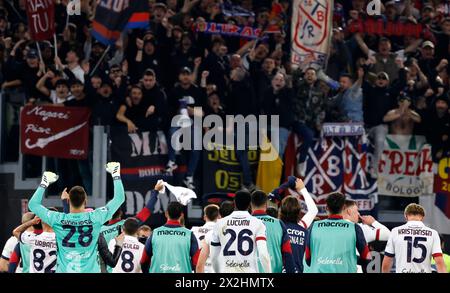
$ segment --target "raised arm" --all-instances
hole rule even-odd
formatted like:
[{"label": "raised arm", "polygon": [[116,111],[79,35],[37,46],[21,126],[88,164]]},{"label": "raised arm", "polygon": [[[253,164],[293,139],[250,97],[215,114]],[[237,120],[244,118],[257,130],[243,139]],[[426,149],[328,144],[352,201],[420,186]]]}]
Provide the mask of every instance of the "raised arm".
[{"label": "raised arm", "polygon": [[41,182],[39,186],[33,195],[28,204],[29,210],[31,211],[43,221],[51,226],[50,216],[54,213],[58,212],[50,211],[42,205],[42,201],[44,193],[48,186],[58,180],[58,175],[54,174],[56,173],[46,171],[43,174]]},{"label": "raised arm", "polygon": [[402,114],[396,109],[389,111],[383,118],[383,122],[388,123],[396,120],[400,118]]},{"label": "raised arm", "polygon": [[369,56],[369,51],[370,51],[367,45],[364,41],[363,38],[360,33],[356,33],[354,37],[356,41],[360,48],[366,56]]},{"label": "raised arm", "polygon": [[120,176],[120,163],[116,162],[111,162],[106,165],[106,171],[111,174],[114,184],[114,195],[113,199],[109,201],[105,207],[107,211],[105,222],[111,219],[114,214],[120,207],[124,203],[125,199],[125,194],[123,185]]},{"label": "raised arm", "polygon": [[24,232],[30,227],[34,225],[39,224],[40,220],[39,217],[34,217],[33,219],[22,224],[14,229],[12,233],[20,242],[20,235]]},{"label": "raised arm", "polygon": [[50,96],[50,91],[45,85],[45,83],[48,78],[52,78],[54,77],[54,73],[52,71],[48,71],[47,73],[42,76],[36,84],[36,88],[43,94],[46,96]]},{"label": "raised arm", "polygon": [[149,217],[151,216],[151,212],[153,211],[157,201],[159,192],[163,189],[164,185],[163,183],[158,181],[154,188],[151,192],[151,196],[145,206],[140,212],[136,214],[136,218],[141,222],[139,224],[141,225],[146,222]]},{"label": "raised arm", "polygon": [[297,178],[296,183],[296,190],[303,196],[305,203],[307,207],[307,212],[301,219],[299,224],[303,226],[303,227],[307,229],[311,224],[314,220],[318,213],[318,209],[314,201],[309,193],[306,188],[302,180]]}]

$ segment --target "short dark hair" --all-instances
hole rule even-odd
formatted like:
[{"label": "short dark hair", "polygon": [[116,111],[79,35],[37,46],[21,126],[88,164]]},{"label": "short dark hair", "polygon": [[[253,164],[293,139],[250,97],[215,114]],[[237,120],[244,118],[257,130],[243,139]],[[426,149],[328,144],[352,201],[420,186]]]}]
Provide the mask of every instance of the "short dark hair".
[{"label": "short dark hair", "polygon": [[86,200],[87,195],[83,187],[79,186],[73,186],[69,192],[69,200],[71,204],[73,207],[77,208],[81,207]]},{"label": "short dark hair", "polygon": [[209,221],[214,221],[218,218],[219,214],[219,206],[218,206],[215,204],[209,204],[211,205],[207,205],[204,209],[204,214]]},{"label": "short dark hair", "polygon": [[343,73],[338,77],[341,78],[345,77],[351,79],[349,80],[353,80],[353,78],[351,74],[347,73]]},{"label": "short dark hair", "polygon": [[345,204],[345,199],[346,201],[345,195],[339,192],[335,192],[330,194],[326,200],[327,207],[330,213],[333,214],[340,214],[342,211]]},{"label": "short dark hair", "polygon": [[170,202],[168,206],[167,211],[169,218],[169,219],[178,220],[181,216],[182,215],[184,210],[184,206],[180,203],[176,201],[172,201],[174,202]]},{"label": "short dark hair", "polygon": [[283,222],[287,223],[297,223],[299,219],[301,210],[301,207],[297,198],[293,196],[288,196],[283,199],[281,203],[280,214],[280,218]]},{"label": "short dark hair", "polygon": [[136,234],[139,228],[139,223],[137,219],[133,217],[129,217],[131,218],[126,219],[123,225],[123,227],[125,234],[130,235],[130,236]]},{"label": "short dark hair", "polygon": [[268,197],[266,193],[260,190],[255,190],[251,195],[251,201],[252,205],[256,207],[260,207],[266,204],[268,199]]},{"label": "short dark hair", "polygon": [[269,207],[268,207],[266,211],[267,215],[268,215],[274,218],[278,218],[278,209],[272,206],[271,206]]},{"label": "short dark hair", "polygon": [[227,200],[223,202],[222,202],[219,209],[219,212],[222,218],[227,216],[231,214],[234,210],[234,203],[231,201]]},{"label": "short dark hair", "polygon": [[346,199],[344,204],[344,208],[346,209],[357,205],[357,202],[354,200],[350,199]]},{"label": "short dark hair", "polygon": [[237,210],[242,211],[247,211],[249,208],[251,200],[251,196],[248,190],[241,190],[237,192],[236,193],[234,199],[235,205]]}]

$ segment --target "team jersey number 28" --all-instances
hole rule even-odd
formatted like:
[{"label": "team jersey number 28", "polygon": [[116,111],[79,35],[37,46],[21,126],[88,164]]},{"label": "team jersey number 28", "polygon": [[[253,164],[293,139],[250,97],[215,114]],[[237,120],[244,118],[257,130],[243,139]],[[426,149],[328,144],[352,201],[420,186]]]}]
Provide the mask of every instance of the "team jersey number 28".
[{"label": "team jersey number 28", "polygon": [[[237,239],[237,251],[243,256],[250,255],[253,251],[254,244],[251,236],[253,235],[252,231],[248,229],[243,229],[237,234],[235,230],[230,229],[226,229],[223,235],[231,235],[225,246],[223,250],[223,256],[232,256],[236,255],[236,251],[230,248]],[[245,242],[248,245],[244,245]],[[247,246],[245,250],[244,246]]]},{"label": "team jersey number 28", "polygon": [[86,247],[90,245],[93,239],[93,235],[92,234],[93,230],[93,226],[91,225],[77,226],[67,225],[63,225],[62,228],[69,231],[62,241],[62,246],[67,247],[75,247],[76,243],[71,240],[73,239],[71,239],[76,232],[78,232],[78,237],[77,241],[82,247]]}]

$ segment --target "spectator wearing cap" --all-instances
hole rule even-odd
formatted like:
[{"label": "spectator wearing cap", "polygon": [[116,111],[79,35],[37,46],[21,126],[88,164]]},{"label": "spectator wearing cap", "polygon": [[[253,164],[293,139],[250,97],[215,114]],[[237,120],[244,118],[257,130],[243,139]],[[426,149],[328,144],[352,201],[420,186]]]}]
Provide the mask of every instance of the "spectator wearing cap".
[{"label": "spectator wearing cap", "polygon": [[176,73],[180,71],[184,67],[193,68],[195,58],[201,56],[201,54],[198,50],[193,44],[192,36],[187,32],[182,34],[180,41],[179,47],[174,47],[174,49],[170,55],[170,59],[171,67],[174,73],[169,78],[172,84],[176,82],[177,78]]},{"label": "spectator wearing cap", "polygon": [[326,74],[334,80],[338,80],[340,76],[343,72],[349,72],[351,68],[350,69],[351,59],[351,54],[345,41],[344,40],[344,33],[342,28],[335,28],[333,31],[331,48],[330,49],[330,54],[327,67]]},{"label": "spectator wearing cap", "polygon": [[[92,42],[89,38],[85,43],[84,48],[84,52],[85,60],[88,60],[90,67],[90,74],[93,75],[95,74],[104,76],[105,74],[112,65],[121,63],[124,55],[123,48],[119,47],[116,49],[112,58],[110,58],[107,53],[104,58],[101,59],[104,54],[107,47],[102,43],[94,39]],[[95,72],[92,72],[97,64],[99,64],[97,67]],[[114,49],[110,49],[111,52]]]},{"label": "spectator wearing cap", "polygon": [[21,85],[24,89],[27,100],[38,100],[45,99],[45,97],[42,93],[36,89],[36,84],[39,80],[39,59],[37,51],[33,49],[29,49],[25,56],[25,61],[16,59],[16,54],[20,50],[16,43],[16,45],[10,53],[11,57],[8,61],[8,69],[5,77],[7,81],[2,86],[3,89],[8,88],[13,88]]},{"label": "spectator wearing cap", "polygon": [[399,69],[397,65],[399,58],[402,62],[406,53],[415,52],[418,47],[423,40],[419,39],[416,40],[405,49],[394,52],[391,51],[392,49],[391,41],[387,38],[383,37],[379,39],[378,46],[378,52],[371,50],[364,41],[360,33],[355,34],[355,39],[363,53],[367,56],[374,61],[369,68],[369,71],[374,74],[376,74],[379,72],[386,72],[388,75],[390,80],[394,81],[398,78],[399,74]]},{"label": "spectator wearing cap", "polygon": [[[389,76],[386,72],[379,72],[374,83],[370,83],[367,78],[363,82],[363,107],[365,127],[368,135],[374,139],[374,157],[369,170],[373,178],[377,176],[378,162],[383,151],[385,138],[388,133],[388,128],[383,119],[386,113],[390,110],[395,107],[396,100],[401,90],[405,88],[406,84],[406,72],[403,63],[399,63],[400,68],[398,81],[392,82]],[[367,66],[371,61],[368,59],[364,67],[367,74]]]},{"label": "spectator wearing cap", "polygon": [[[69,100],[73,99],[73,97],[70,93],[69,88],[68,81],[64,79],[60,76],[56,75],[53,71],[49,70],[39,80],[36,85],[36,88],[43,94],[48,97],[53,104],[61,104]],[[50,88],[54,86],[54,90]]]},{"label": "spectator wearing cap", "polygon": [[425,24],[432,24],[433,20],[435,16],[435,11],[434,6],[430,3],[426,3],[423,7],[421,11],[420,22],[420,23]]},{"label": "spectator wearing cap", "polygon": [[426,121],[428,131],[426,132],[427,140],[432,146],[432,153],[434,161],[438,161],[450,151],[450,124],[449,103],[448,94],[444,94],[436,97],[434,101],[433,106],[429,110]]},{"label": "spectator wearing cap", "polygon": [[410,108],[412,104],[411,98],[406,93],[402,92],[398,98],[398,107],[395,109],[389,111],[383,118],[383,122],[390,124],[390,134],[399,135],[412,135],[414,131],[414,124],[421,123],[421,116],[416,112]]},{"label": "spectator wearing cap", "polygon": [[433,87],[435,85],[435,81],[439,71],[446,69],[448,62],[447,58],[440,61],[435,57],[435,45],[430,41],[425,41],[422,45],[421,52],[421,56],[418,61],[419,66],[423,72],[428,78],[428,79]]},{"label": "spectator wearing cap", "polygon": [[[186,105],[188,114],[191,118],[195,115],[202,116],[204,113],[194,112],[194,107],[204,107],[206,98],[205,92],[194,84],[193,83],[192,72],[190,68],[184,66],[179,73],[179,82],[173,87],[169,93],[168,98],[169,117],[172,120],[175,116],[180,114],[180,110]],[[201,155],[201,151],[194,149],[198,147],[192,147],[192,150],[188,151],[189,158],[188,163],[188,167],[184,183],[188,188],[193,189],[195,188],[194,181],[194,175]],[[169,160],[165,172],[170,174],[177,168],[175,151],[170,143],[168,144]],[[167,136],[169,141],[171,141],[173,134],[180,128],[171,126]],[[190,141],[196,144],[202,143],[194,136],[194,131],[191,131],[192,136]]]}]

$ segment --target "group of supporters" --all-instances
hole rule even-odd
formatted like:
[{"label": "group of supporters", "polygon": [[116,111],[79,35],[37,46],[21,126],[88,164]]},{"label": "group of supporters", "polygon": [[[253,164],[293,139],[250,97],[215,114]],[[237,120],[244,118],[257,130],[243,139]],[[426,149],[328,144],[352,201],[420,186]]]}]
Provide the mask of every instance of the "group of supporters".
[{"label": "group of supporters", "polygon": [[[387,241],[381,272],[390,272],[395,258],[395,271],[402,273],[420,272],[425,273],[433,272],[431,262],[435,262],[434,270],[441,273],[447,272],[448,255],[443,255],[438,232],[423,225],[424,209],[418,204],[409,204],[405,210],[406,224],[390,230],[370,216],[360,216],[355,202],[347,199],[340,193],[331,193],[327,199],[328,218],[323,220],[316,219],[317,209],[302,180],[291,176],[285,186],[291,189],[291,195],[283,197],[279,208],[268,208],[270,200],[277,198],[258,190],[250,193],[246,188],[237,192],[232,201],[223,201],[220,206],[211,203],[204,208],[205,225],[189,229],[184,226],[184,206],[176,201],[170,202],[166,214],[167,222],[153,231],[143,223],[149,218],[157,200],[158,193],[163,190],[163,183],[157,183],[146,206],[134,217],[121,219],[120,207],[125,201],[124,189],[120,177],[120,163],[107,163],[106,169],[112,176],[114,183],[114,197],[106,206],[93,210],[87,208],[87,194],[81,186],[74,186],[68,193],[64,190],[61,197],[64,203],[64,212],[59,212],[54,208],[47,208],[42,205],[43,196],[48,186],[58,180],[58,176],[51,172],[44,172],[41,183],[29,202],[30,212],[23,215],[23,223],[13,231],[3,250],[0,269],[12,273],[189,273],[344,273],[371,272],[369,264],[372,260],[368,243],[376,240]],[[300,198],[305,201],[308,210],[304,215],[301,211]]]},{"label": "group of supporters", "polygon": [[[91,125],[121,126],[130,132],[159,130],[164,132],[169,143],[176,128],[171,126],[172,118],[186,108],[189,116],[224,115],[279,115],[279,153],[282,160],[290,131],[299,135],[303,142],[299,150],[299,164],[304,163],[313,139],[319,137],[324,122],[363,122],[367,133],[375,139],[375,154],[370,173],[375,178],[386,134],[424,134],[433,147],[433,159],[440,160],[450,149],[450,132],[448,60],[450,31],[449,7],[447,1],[384,1],[379,16],[367,15],[368,0],[335,0],[332,38],[326,71],[310,65],[315,63],[314,56],[306,57],[300,68],[294,70],[290,61],[292,0],[184,0],[149,1],[149,30],[126,30],[117,43],[108,47],[91,36],[92,21],[95,11],[88,1],[81,1],[81,15],[66,16],[66,0],[61,0],[55,6],[56,42],[40,42],[38,47],[30,38],[23,1],[0,1],[0,60],[2,91],[8,106],[6,134],[11,141],[17,141],[19,109],[26,104],[36,105],[49,104],[68,107],[88,107],[92,110]],[[84,185],[90,194],[92,187],[92,157],[86,161],[58,161],[53,168],[61,177],[62,186]],[[422,24],[422,34],[378,35],[364,31],[352,32],[347,29],[353,24],[370,20],[396,24]],[[247,26],[267,32],[259,38],[251,40],[219,33],[206,34],[195,29],[206,22]],[[201,185],[201,178],[194,179],[201,156],[199,151],[189,151],[184,185],[192,189]],[[243,182],[248,189],[254,189],[253,176],[244,155],[236,154],[244,173]],[[176,171],[179,164],[170,145],[166,173]],[[39,164],[31,158],[25,158],[26,170],[40,175]],[[70,172],[79,167],[81,182],[75,182]],[[195,106],[202,106],[202,111],[193,112]],[[301,175],[308,171],[299,167]]]}]

